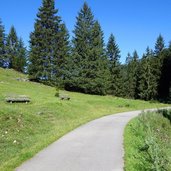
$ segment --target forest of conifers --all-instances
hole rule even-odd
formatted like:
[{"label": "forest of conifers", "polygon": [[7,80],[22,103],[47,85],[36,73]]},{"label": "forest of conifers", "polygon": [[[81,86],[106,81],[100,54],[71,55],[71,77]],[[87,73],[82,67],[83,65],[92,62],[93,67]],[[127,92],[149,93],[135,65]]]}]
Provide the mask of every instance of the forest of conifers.
[{"label": "forest of conifers", "polygon": [[65,89],[71,91],[75,91],[85,93],[103,95],[107,94],[122,97],[137,99],[171,101],[171,42],[169,45],[165,45],[164,39],[161,34],[156,38],[155,49],[150,49],[148,46],[142,57],[138,56],[138,52],[135,50],[132,55],[129,52],[123,65],[120,61],[120,51],[119,46],[116,42],[115,37],[112,33],[105,45],[104,40],[104,35],[100,23],[95,18],[90,8],[87,3],[84,3],[78,14],[73,32],[73,36],[71,38],[64,22],[58,14],[58,10],[56,9],[54,0],[43,0],[42,5],[39,9],[37,15],[34,25],[34,30],[30,33],[29,50],[26,49],[22,39],[18,37],[14,26],[11,27],[9,34],[5,34],[5,28],[2,21],[0,21],[0,67],[7,68],[11,68],[29,75],[29,79],[33,81],[41,82],[45,84]]}]

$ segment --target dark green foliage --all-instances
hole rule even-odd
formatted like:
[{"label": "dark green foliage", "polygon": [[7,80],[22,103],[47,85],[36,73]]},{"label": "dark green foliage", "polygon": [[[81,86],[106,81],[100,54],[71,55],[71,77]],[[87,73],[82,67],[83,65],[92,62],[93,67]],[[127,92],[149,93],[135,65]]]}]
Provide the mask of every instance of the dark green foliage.
[{"label": "dark green foliage", "polygon": [[122,87],[121,89],[122,83],[121,66],[119,61],[120,57],[120,51],[118,45],[116,43],[115,38],[113,34],[111,34],[108,41],[107,46],[107,53],[106,53],[109,60],[110,79],[110,86],[109,90],[110,94],[112,94],[116,96],[121,96],[122,92],[121,94]]},{"label": "dark green foliage", "polygon": [[161,34],[160,34],[157,39],[156,43],[155,44],[155,54],[158,55],[159,55],[160,52],[164,49],[165,45],[164,44],[164,40]]},{"label": "dark green foliage", "polygon": [[56,91],[55,96],[58,97],[59,97],[59,89],[60,88],[56,87]]},{"label": "dark green foliage", "polygon": [[2,26],[2,22],[0,18],[0,67],[5,67],[5,59],[6,61],[5,52],[5,30],[3,24]]},{"label": "dark green foliage", "polygon": [[169,120],[171,124],[171,110],[168,110],[164,109],[162,110],[158,110],[157,113],[162,114],[165,118],[169,119]]},{"label": "dark green foliage", "polygon": [[160,53],[160,57],[162,62],[161,73],[161,75],[159,83],[159,98],[162,100],[169,100],[170,102],[171,98],[171,48],[167,48],[169,49],[165,49]]},{"label": "dark green foliage", "polygon": [[60,23],[61,21],[60,17],[56,15],[58,11],[55,8],[54,0],[43,0],[43,3],[38,12],[36,21],[34,27],[34,32],[31,33],[30,38],[30,55],[29,60],[30,58],[29,74],[31,79],[39,81],[43,81],[50,84],[52,83],[49,83],[56,79],[57,70],[56,65],[58,53],[59,53],[57,49],[61,47],[59,47],[60,28]]},{"label": "dark green foliage", "polygon": [[69,34],[67,29],[64,23],[60,25],[60,29],[59,36],[57,39],[58,41],[58,45],[56,45],[54,57],[54,70],[56,70],[56,75],[55,73],[56,80],[55,78],[56,85],[58,85],[60,87],[64,87],[66,81],[68,77],[69,67],[68,65],[70,65],[71,49],[70,43],[69,40]]},{"label": "dark green foliage", "polygon": [[[138,98],[138,94],[139,78],[139,58],[137,52],[138,51],[134,51],[133,56],[132,58],[128,52],[128,55],[126,59],[126,69],[127,75],[126,80],[125,80],[126,93],[125,96],[129,98],[133,98],[137,99]],[[127,89],[128,90],[130,91],[126,91]]]},{"label": "dark green foliage", "polygon": [[141,65],[140,72],[139,90],[139,95],[141,99],[146,100],[156,99],[156,98],[158,94],[158,80],[159,78],[157,77],[158,73],[158,68],[156,71],[156,66],[155,59],[153,51],[148,48],[147,46],[146,53],[143,57],[140,64]]},{"label": "dark green foliage", "polygon": [[75,27],[73,40],[72,59],[72,66],[70,66],[70,73],[71,73],[69,81],[66,84],[66,89],[70,90],[79,91],[86,93],[95,94],[99,94],[103,95],[106,94],[108,76],[107,59],[105,56],[104,50],[103,33],[101,29],[100,24],[96,21],[95,20],[90,8],[88,7],[87,3],[84,3],[83,7],[79,13],[77,19],[77,21]]},{"label": "dark green foliage", "polygon": [[7,35],[6,52],[6,62],[8,66],[8,68],[12,68],[20,72],[24,72],[25,67],[26,65],[27,51],[21,38],[19,40],[16,32],[16,31],[13,25],[10,30],[10,32],[8,36]]},{"label": "dark green foliage", "polygon": [[86,70],[88,69],[87,64],[88,66],[88,59],[92,45],[92,37],[91,37],[94,24],[94,17],[91,11],[91,10],[85,2],[83,6],[78,15],[74,31],[73,30],[74,36],[72,42],[73,47],[72,50],[72,65],[70,68],[71,77],[70,78],[70,82],[66,84],[66,89],[85,92],[86,83],[85,78]]},{"label": "dark green foliage", "polygon": [[17,58],[17,54],[18,46],[18,42],[19,44],[17,34],[15,29],[14,26],[12,26],[9,33],[7,37],[6,52],[7,59],[9,62],[8,68],[9,66],[9,68],[13,68],[16,69],[17,67],[17,62],[16,64]]},{"label": "dark green foliage", "polygon": [[15,69],[20,72],[24,72],[25,71],[27,56],[27,51],[25,46],[24,48],[24,44],[22,38],[20,38],[18,44],[17,53],[17,57],[15,63]]}]

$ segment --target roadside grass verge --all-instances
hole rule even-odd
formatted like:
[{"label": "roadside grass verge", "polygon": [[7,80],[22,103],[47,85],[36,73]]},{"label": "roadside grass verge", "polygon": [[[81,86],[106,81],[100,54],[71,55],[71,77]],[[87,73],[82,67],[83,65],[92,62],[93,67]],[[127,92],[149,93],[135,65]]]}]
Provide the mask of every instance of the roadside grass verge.
[{"label": "roadside grass verge", "polygon": [[125,129],[124,139],[125,155],[125,171],[171,171],[171,119],[170,121],[171,115],[171,111],[163,110],[159,110],[161,111],[155,112],[142,113],[141,115],[134,119],[129,122]]},{"label": "roadside grass verge", "polygon": [[[63,91],[60,90],[59,94],[67,94],[71,97],[71,101],[62,101],[55,96],[56,91],[55,88],[32,82],[27,81],[27,76],[14,71],[15,70],[5,70],[0,68],[0,171],[12,171],[24,161],[32,157],[39,151],[47,146],[68,132],[79,126],[92,120],[107,115],[127,111],[149,108],[166,107],[166,104],[155,103],[136,100],[125,99],[109,96],[104,96],[88,95]],[[31,103],[25,104],[10,104],[5,102],[4,98],[11,95],[25,95],[31,98]]]}]

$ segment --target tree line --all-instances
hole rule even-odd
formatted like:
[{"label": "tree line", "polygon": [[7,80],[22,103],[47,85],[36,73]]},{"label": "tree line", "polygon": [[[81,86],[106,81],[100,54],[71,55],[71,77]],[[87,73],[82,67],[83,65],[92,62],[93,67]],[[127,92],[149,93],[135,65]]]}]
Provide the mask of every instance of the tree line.
[{"label": "tree line", "polygon": [[104,42],[104,34],[99,21],[95,19],[91,9],[86,2],[83,5],[77,16],[72,38],[70,40],[70,36],[65,24],[58,14],[58,10],[56,9],[54,0],[42,0],[42,5],[39,9],[37,15],[34,25],[34,29],[30,36],[30,47],[28,53],[21,38],[18,38],[15,28],[12,26],[9,34],[6,36],[3,24],[0,21],[0,67],[7,68],[12,68],[21,72],[28,72],[30,80],[44,83],[53,86],[63,88],[70,91],[74,91],[92,94],[104,95],[108,94],[121,97],[148,100],[167,100],[171,99],[171,44],[166,48],[163,37],[160,34],[156,41],[154,50],[147,47],[146,51],[140,59],[136,50],[132,54],[128,53],[125,64],[120,64],[120,50],[113,34],[111,34],[106,45]]}]

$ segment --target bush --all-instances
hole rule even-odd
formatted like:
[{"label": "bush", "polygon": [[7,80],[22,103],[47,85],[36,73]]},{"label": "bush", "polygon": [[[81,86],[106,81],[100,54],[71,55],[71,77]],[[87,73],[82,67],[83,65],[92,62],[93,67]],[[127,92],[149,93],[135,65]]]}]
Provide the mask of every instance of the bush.
[{"label": "bush", "polygon": [[55,96],[58,97],[59,97],[59,89],[60,88],[56,87],[56,91]]}]

